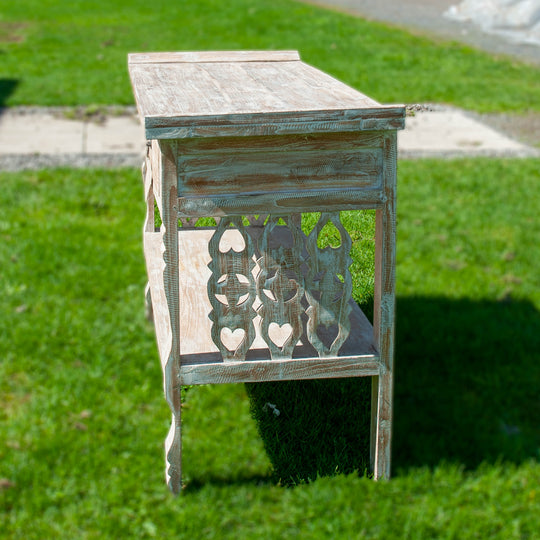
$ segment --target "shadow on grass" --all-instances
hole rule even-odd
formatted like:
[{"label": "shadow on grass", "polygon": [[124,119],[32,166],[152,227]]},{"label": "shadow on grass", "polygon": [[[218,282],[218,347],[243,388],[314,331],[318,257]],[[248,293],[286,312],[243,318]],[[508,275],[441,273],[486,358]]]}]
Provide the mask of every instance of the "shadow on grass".
[{"label": "shadow on grass", "polygon": [[393,462],[394,470],[411,466],[432,466],[442,461],[458,462],[471,469],[484,461],[490,462],[501,459],[518,463],[530,457],[539,457],[540,441],[540,389],[540,314],[531,302],[510,300],[502,302],[460,300],[456,301],[443,298],[398,298],[396,351],[394,437]]},{"label": "shadow on grass", "polygon": [[2,113],[2,109],[5,105],[7,99],[14,91],[17,86],[19,81],[15,79],[0,78],[0,116]]},{"label": "shadow on grass", "polygon": [[[398,299],[397,313],[395,396],[393,462],[394,473],[409,467],[433,466],[443,461],[457,462],[469,468],[500,459],[517,462],[540,455],[540,390],[540,313],[528,301],[482,302],[419,297]],[[274,470],[275,479],[286,485],[309,481],[321,476],[358,471],[362,474],[369,461],[369,379],[276,382],[246,385],[254,417]]]},{"label": "shadow on grass", "polygon": [[188,481],[183,490],[183,493],[189,494],[198,492],[207,485],[211,485],[217,487],[228,487],[232,484],[239,486],[244,485],[258,486],[267,485],[272,483],[272,478],[268,475],[247,475],[245,476],[239,476],[232,479],[228,477],[215,477],[213,476],[201,478],[193,478]]},{"label": "shadow on grass", "polygon": [[313,481],[319,476],[331,476],[337,473],[349,474],[355,471],[363,472],[369,468],[369,445],[371,380],[367,378],[311,380],[257,383],[247,383],[246,387],[250,402],[252,415],[256,421],[258,430],[273,468],[274,481],[286,486]]}]

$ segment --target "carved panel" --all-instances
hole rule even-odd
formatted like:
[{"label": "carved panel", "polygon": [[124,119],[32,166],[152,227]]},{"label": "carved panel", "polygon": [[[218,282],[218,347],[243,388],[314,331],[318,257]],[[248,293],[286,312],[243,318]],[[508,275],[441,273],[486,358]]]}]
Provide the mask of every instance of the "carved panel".
[{"label": "carved panel", "polygon": [[153,189],[154,188],[152,164],[149,153],[149,148],[148,148],[146,157],[142,165],[142,173],[144,189],[144,194],[146,206],[146,214],[143,228],[144,232],[150,232],[154,231],[154,207],[155,201]]},{"label": "carved panel", "polygon": [[293,350],[302,335],[302,318],[303,309],[301,302],[304,295],[304,279],[301,272],[302,254],[304,246],[304,236],[301,230],[301,214],[288,216],[270,216],[263,232],[260,244],[261,257],[258,261],[260,269],[257,279],[257,288],[260,305],[257,312],[262,316],[261,333],[269,348],[272,359],[291,358]]},{"label": "carved panel", "polygon": [[[349,317],[351,310],[349,303],[352,290],[352,281],[349,268],[352,262],[350,251],[352,242],[349,235],[341,223],[339,212],[326,212],[321,214],[317,223],[307,238],[306,247],[308,254],[307,264],[308,268],[306,279],[305,291],[309,306],[306,312],[308,316],[307,329],[307,335],[310,342],[316,349],[320,357],[337,356],[338,352],[350,333],[350,322]],[[321,250],[318,246],[318,241],[322,230],[330,224],[338,234],[340,243],[337,247],[327,246]]]},{"label": "carved panel", "polygon": [[263,227],[268,218],[268,214],[255,214],[257,215],[250,214],[252,215],[247,215],[246,218],[251,226],[254,227]]},{"label": "carved panel", "polygon": [[[253,257],[254,250],[252,240],[243,224],[241,216],[228,216],[221,219],[209,243],[208,249],[212,260],[208,265],[212,273],[208,283],[208,295],[212,309],[209,316],[212,321],[212,339],[222,354],[224,360],[243,360],[255,337],[254,319],[256,315],[253,305],[256,298],[256,287],[253,271],[255,264]],[[237,241],[240,234],[242,241]],[[239,242],[242,247],[238,248]]]}]

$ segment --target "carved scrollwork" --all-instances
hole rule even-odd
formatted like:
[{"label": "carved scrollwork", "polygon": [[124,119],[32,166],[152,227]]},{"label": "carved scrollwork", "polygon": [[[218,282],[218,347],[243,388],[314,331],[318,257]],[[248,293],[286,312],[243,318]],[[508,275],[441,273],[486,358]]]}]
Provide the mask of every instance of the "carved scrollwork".
[{"label": "carved scrollwork", "polygon": [[287,216],[270,216],[264,230],[260,243],[261,256],[258,260],[260,271],[257,277],[257,291],[261,304],[257,310],[262,319],[261,326],[261,334],[269,348],[272,359],[290,358],[294,349],[302,334],[302,323],[301,316],[303,312],[301,301],[304,295],[304,279],[301,273],[302,254],[304,246],[304,236],[301,230],[301,214]]},{"label": "carved scrollwork", "polygon": [[144,160],[142,166],[142,173],[144,188],[144,194],[146,206],[146,213],[143,230],[146,232],[150,232],[154,231],[154,204],[153,181],[153,177],[152,164],[149,155],[147,155]]},{"label": "carved scrollwork", "polygon": [[253,255],[253,243],[242,222],[242,216],[228,216],[221,219],[209,243],[209,253],[212,259],[208,266],[213,273],[208,282],[208,295],[212,309],[209,316],[213,323],[211,333],[213,341],[221,353],[225,361],[238,360],[245,360],[246,355],[255,337],[254,319],[256,315],[253,305],[256,298],[256,284],[252,273],[255,266]]},{"label": "carved scrollwork", "polygon": [[[213,323],[211,335],[225,361],[244,360],[255,338],[254,318],[259,314],[261,336],[267,345],[272,359],[292,359],[293,351],[303,334],[304,296],[307,301],[305,335],[320,357],[335,357],[350,334],[350,322],[352,281],[349,269],[351,262],[350,252],[352,241],[342,224],[338,212],[323,213],[307,239],[301,228],[301,215],[228,216],[221,219],[209,243],[211,277],[208,282],[208,294],[212,310],[209,316]],[[326,228],[332,228],[335,236],[339,237],[339,246],[319,248],[318,241]],[[254,279],[255,257],[259,268],[258,276]],[[254,306],[258,299],[260,303],[255,312]]]},{"label": "carved scrollwork", "polygon": [[263,227],[265,223],[268,218],[268,214],[261,214],[255,215],[251,214],[253,215],[247,215],[246,217],[252,227]]},{"label": "carved scrollwork", "polygon": [[[349,317],[351,310],[349,303],[352,290],[352,282],[349,267],[352,262],[350,255],[352,240],[340,221],[339,212],[322,213],[316,225],[309,235],[306,242],[306,248],[309,255],[308,264],[309,269],[306,278],[305,291],[309,306],[306,312],[308,316],[307,329],[307,335],[310,342],[315,348],[321,357],[337,356],[340,348],[346,340],[350,332],[350,322]],[[328,246],[322,249],[317,246],[320,233],[327,224],[332,224],[340,235],[340,245],[336,247]]]}]

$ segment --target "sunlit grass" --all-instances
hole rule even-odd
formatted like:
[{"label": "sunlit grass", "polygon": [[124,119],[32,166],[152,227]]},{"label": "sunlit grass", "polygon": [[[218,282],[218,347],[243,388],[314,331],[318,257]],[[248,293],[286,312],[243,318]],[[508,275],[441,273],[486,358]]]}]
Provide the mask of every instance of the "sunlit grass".
[{"label": "sunlit grass", "polygon": [[414,103],[432,102],[447,103],[479,111],[540,111],[539,69],[507,59],[496,59],[484,53],[454,42],[437,41],[409,34],[403,30],[290,0],[235,0],[229,3],[210,0],[171,3],[164,0],[154,0],[151,7],[142,0],[67,2],[28,0],[22,2],[4,2],[0,19],[0,105],[52,105],[133,104],[127,70],[128,52],[185,50],[278,49],[298,49],[304,60],[330,73],[381,102]]},{"label": "sunlit grass", "polygon": [[[285,473],[280,463],[270,460],[243,385],[195,387],[188,392],[183,414],[186,492],[178,499],[168,495],[163,476],[163,442],[171,417],[163,397],[161,374],[151,325],[144,320],[143,292],[146,279],[141,244],[141,227],[144,211],[138,170],[1,173],[0,268],[0,352],[0,538],[282,538],[292,536],[306,538],[534,538],[540,528],[539,466],[540,286],[536,263],[540,258],[540,234],[536,203],[539,197],[539,160],[487,160],[399,162],[396,380],[394,478],[389,484],[343,474],[286,490],[273,482]],[[363,404],[354,398],[354,382],[321,382],[300,406],[291,400],[309,386],[299,381],[294,392],[268,388],[274,404],[283,411],[293,411],[307,438],[323,419],[314,405],[325,407],[325,392],[340,392],[354,400],[322,431],[331,450],[318,474],[327,474],[331,459],[340,473],[349,448],[361,448]],[[283,453],[298,476],[308,478],[313,465],[292,440],[283,439]],[[370,220],[356,223],[359,238],[373,234]],[[350,432],[352,421],[358,421],[358,433]]]}]

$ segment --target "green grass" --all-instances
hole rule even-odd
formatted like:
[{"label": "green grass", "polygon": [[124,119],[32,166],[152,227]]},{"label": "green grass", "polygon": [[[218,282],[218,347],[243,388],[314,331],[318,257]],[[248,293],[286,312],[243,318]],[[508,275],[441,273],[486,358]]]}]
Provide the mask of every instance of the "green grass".
[{"label": "green grass", "polygon": [[22,2],[5,2],[0,17],[0,103],[9,106],[26,104],[49,105],[133,104],[133,100],[127,73],[127,53],[160,50],[298,49],[304,59],[382,102],[414,103],[419,102],[443,102],[479,111],[540,111],[540,70],[510,60],[498,59],[454,42],[438,42],[391,27],[289,0],[234,0],[226,3],[209,0],[172,2],[155,0],[150,4],[142,0],[71,2],[27,0]]},{"label": "green grass", "polygon": [[[540,160],[480,160],[399,162],[396,376],[393,481],[377,483],[363,477],[367,456],[367,379],[196,387],[188,392],[184,408],[184,474],[187,485],[181,498],[169,496],[163,478],[163,440],[170,426],[152,328],[143,318],[144,267],[140,231],[144,209],[138,171],[48,171],[0,174],[0,303],[3,315],[0,324],[0,538],[359,538],[540,539],[540,393],[540,279],[536,263],[540,258],[540,226],[536,210],[540,194]],[[304,59],[383,102],[444,102],[479,111],[540,111],[539,69],[495,58],[455,43],[435,42],[393,28],[287,0],[253,0],[182,2],[66,2],[26,0],[5,5],[0,16],[0,105],[120,105],[133,103],[126,67],[127,52],[158,50],[253,49],[299,49]],[[372,280],[373,215],[366,213],[344,215],[353,236],[355,299],[369,311]],[[276,418],[264,404],[273,402],[282,414]],[[301,482],[292,490],[281,486]]]},{"label": "green grass", "polygon": [[[0,537],[8,539],[85,538],[449,538],[536,539],[540,528],[540,393],[540,280],[536,263],[540,257],[540,225],[536,213],[540,194],[540,160],[412,161],[399,163],[397,323],[394,480],[376,483],[355,474],[321,478],[290,490],[276,485],[262,438],[243,385],[197,387],[188,392],[184,411],[185,493],[177,499],[168,494],[163,477],[163,442],[171,417],[163,397],[161,375],[152,328],[143,318],[144,267],[140,231],[144,211],[138,171],[47,171],[0,174],[0,304],[3,315],[0,326]],[[284,433],[283,450],[293,466],[305,476],[331,473],[330,462],[341,472],[361,456],[348,450],[361,442],[350,418],[357,416],[360,429],[364,405],[354,398],[354,382],[319,382],[317,388],[323,410],[327,392],[343,391],[345,415],[335,415],[322,431],[332,444],[326,463],[314,465],[298,444],[321,429],[317,412],[301,411],[294,399],[304,388],[267,395],[286,417],[302,414],[303,433],[277,425],[277,435]],[[373,230],[369,220],[360,223],[356,245]]]}]

